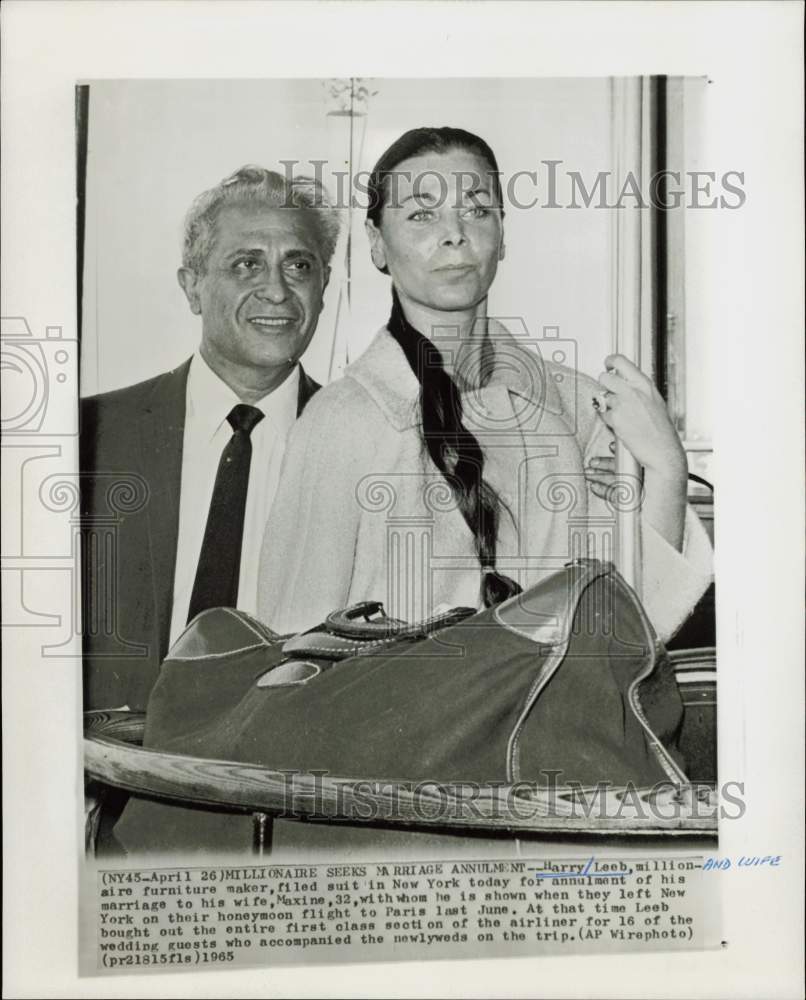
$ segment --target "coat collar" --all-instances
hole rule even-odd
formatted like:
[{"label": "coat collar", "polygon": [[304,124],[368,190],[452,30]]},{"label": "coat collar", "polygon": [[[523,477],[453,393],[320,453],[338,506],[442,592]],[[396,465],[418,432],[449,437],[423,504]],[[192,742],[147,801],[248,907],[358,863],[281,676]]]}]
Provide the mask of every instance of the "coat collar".
[{"label": "coat collar", "polygon": [[[384,326],[378,332],[364,353],[345,370],[345,376],[352,378],[366,390],[394,427],[401,430],[419,425],[419,383],[401,348]],[[493,368],[489,380],[481,389],[472,391],[477,398],[492,395],[502,388],[525,399],[538,402],[545,410],[560,416],[564,415],[564,407],[550,370],[554,366],[544,361],[539,353],[524,346],[497,320],[490,318],[488,331],[493,348]]]}]

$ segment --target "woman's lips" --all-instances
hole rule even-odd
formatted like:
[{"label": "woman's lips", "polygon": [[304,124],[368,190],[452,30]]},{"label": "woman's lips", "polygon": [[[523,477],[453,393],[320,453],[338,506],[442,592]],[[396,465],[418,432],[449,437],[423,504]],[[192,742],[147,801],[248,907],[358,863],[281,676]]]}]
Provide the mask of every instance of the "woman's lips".
[{"label": "woman's lips", "polygon": [[434,269],[437,273],[451,275],[462,275],[474,269],[474,265],[470,264],[452,264],[450,265],[445,265]]}]

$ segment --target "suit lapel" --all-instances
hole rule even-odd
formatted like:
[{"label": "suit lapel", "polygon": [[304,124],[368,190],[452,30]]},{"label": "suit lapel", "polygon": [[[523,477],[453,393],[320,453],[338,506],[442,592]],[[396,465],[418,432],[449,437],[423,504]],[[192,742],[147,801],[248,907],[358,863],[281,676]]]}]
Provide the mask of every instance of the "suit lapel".
[{"label": "suit lapel", "polygon": [[314,394],[321,388],[320,384],[313,380],[304,370],[301,364],[300,366],[299,387],[298,391],[297,418],[301,415],[307,403]]},{"label": "suit lapel", "polygon": [[164,658],[168,646],[177,544],[187,380],[191,359],[182,365],[158,378],[144,404],[139,428],[142,466],[146,471],[151,493],[148,505],[150,560],[160,659]]}]

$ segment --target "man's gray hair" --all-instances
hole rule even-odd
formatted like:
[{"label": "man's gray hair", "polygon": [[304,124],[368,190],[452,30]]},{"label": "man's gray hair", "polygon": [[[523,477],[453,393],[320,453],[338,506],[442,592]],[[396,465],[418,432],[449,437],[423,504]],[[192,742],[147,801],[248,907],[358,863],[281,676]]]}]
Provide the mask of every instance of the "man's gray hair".
[{"label": "man's gray hair", "polygon": [[241,168],[214,187],[200,194],[194,201],[185,217],[182,264],[198,274],[203,274],[215,240],[215,225],[222,207],[228,204],[251,202],[280,208],[312,210],[311,218],[318,231],[322,258],[325,265],[330,262],[339,237],[340,221],[338,210],[334,207],[324,186],[315,178],[307,176],[289,177],[258,166],[248,165]]}]

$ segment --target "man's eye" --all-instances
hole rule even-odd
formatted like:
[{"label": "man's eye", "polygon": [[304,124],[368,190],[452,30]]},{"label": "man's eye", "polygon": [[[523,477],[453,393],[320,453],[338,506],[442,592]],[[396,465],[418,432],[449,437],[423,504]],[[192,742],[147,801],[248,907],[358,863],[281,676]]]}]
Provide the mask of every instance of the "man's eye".
[{"label": "man's eye", "polygon": [[311,270],[311,264],[308,260],[298,259],[287,262],[286,266],[290,269],[299,273],[304,273]]},{"label": "man's eye", "polygon": [[241,273],[251,274],[261,266],[259,261],[254,258],[242,258],[235,261],[233,265],[233,269],[238,272]]},{"label": "man's eye", "polygon": [[481,219],[487,217],[490,213],[490,209],[482,206],[473,206],[465,211],[465,216],[471,219]]},{"label": "man's eye", "polygon": [[428,221],[432,219],[434,215],[433,211],[428,209],[419,209],[408,216],[410,221],[420,222],[423,221]]}]

